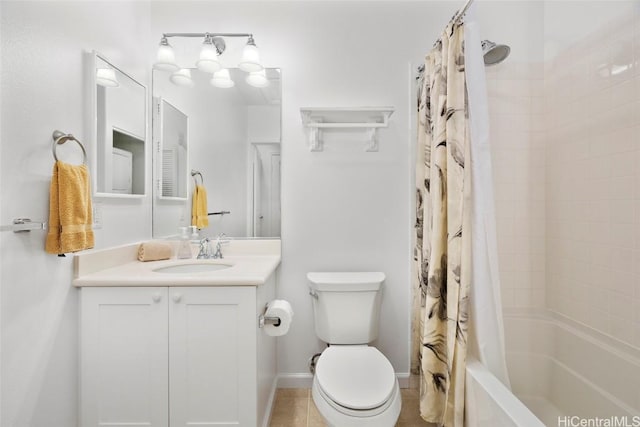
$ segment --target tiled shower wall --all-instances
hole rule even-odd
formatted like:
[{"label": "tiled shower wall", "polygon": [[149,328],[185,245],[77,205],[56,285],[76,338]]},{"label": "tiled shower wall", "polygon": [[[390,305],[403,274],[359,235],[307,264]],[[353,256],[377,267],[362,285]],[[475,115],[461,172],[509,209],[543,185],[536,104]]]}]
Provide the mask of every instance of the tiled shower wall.
[{"label": "tiled shower wall", "polygon": [[631,14],[598,30],[559,54],[547,64],[545,72],[545,120],[548,130],[546,141],[547,184],[546,189],[547,253],[547,307],[632,345],[640,346],[640,195],[640,29],[638,15]]},{"label": "tiled shower wall", "polygon": [[491,142],[496,208],[496,218],[503,308],[542,308],[545,303],[545,149],[543,113],[543,83],[544,69],[542,63],[531,63],[507,61],[496,66],[486,68],[489,101]]}]

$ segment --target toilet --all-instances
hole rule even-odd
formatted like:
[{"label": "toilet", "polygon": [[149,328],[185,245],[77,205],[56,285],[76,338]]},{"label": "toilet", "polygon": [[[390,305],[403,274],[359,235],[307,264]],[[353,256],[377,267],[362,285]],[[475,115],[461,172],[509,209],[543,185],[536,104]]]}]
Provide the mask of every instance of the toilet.
[{"label": "toilet", "polygon": [[313,305],[316,335],[330,346],[317,358],[312,388],[312,397],[319,411],[329,426],[338,427],[393,427],[399,417],[401,406],[401,396],[398,382],[391,363],[379,350],[367,344],[377,339],[382,285],[385,279],[384,272],[313,272],[307,274]]}]

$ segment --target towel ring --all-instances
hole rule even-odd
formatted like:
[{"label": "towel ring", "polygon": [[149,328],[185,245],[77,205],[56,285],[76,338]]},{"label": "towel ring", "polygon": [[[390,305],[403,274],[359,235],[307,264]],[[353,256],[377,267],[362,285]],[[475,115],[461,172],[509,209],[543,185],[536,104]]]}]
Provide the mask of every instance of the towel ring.
[{"label": "towel ring", "polygon": [[204,185],[203,175],[199,171],[195,170],[191,170],[191,175],[194,179],[196,187],[198,184],[197,180],[196,175],[199,175],[201,180],[201,185]]},{"label": "towel ring", "polygon": [[57,145],[61,145],[70,140],[75,141],[80,147],[82,151],[83,155],[83,164],[86,164],[87,156],[85,148],[83,144],[76,138],[71,134],[66,134],[58,130],[55,130],[52,135],[54,141],[52,147],[52,151],[54,159],[58,161],[56,150]]}]

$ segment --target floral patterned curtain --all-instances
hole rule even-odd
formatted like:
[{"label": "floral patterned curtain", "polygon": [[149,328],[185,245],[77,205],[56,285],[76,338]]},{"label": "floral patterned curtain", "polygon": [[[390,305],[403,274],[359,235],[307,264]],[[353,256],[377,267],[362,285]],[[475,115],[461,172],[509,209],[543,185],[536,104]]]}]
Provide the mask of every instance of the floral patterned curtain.
[{"label": "floral patterned curtain", "polygon": [[416,175],[416,245],[414,253],[415,268],[414,335],[414,369],[420,373],[420,410],[422,418],[429,422],[446,427],[463,427],[468,307],[471,262],[470,245],[470,172],[464,163],[470,156],[464,58],[464,23],[452,21],[425,61],[425,68],[419,93],[418,112],[418,149]]}]

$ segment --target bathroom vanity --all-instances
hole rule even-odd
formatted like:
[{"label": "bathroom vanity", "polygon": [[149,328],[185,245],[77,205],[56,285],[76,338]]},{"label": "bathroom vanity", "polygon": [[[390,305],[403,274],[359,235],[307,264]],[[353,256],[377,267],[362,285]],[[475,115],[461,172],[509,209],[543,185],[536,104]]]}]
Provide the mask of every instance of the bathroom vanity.
[{"label": "bathroom vanity", "polygon": [[280,242],[276,240],[232,241],[223,260],[171,260],[142,263],[131,259],[137,246],[98,251],[77,256],[75,284],[80,289],[80,406],[81,426],[220,426],[267,426],[276,386],[275,339],[266,335],[259,327],[259,318],[268,302],[274,298],[277,269],[280,262]]}]

